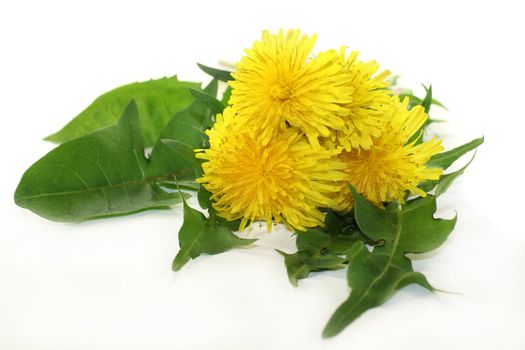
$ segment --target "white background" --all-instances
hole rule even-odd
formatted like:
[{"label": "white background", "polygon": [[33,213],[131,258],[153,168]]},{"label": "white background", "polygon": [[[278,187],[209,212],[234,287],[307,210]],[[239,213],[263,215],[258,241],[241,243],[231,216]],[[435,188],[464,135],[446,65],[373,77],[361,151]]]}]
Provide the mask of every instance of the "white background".
[{"label": "white background", "polygon": [[[0,7],[0,107],[2,164],[0,174],[0,349],[187,349],[316,349],[525,349],[525,256],[523,182],[524,55],[523,51],[524,13],[517,1],[437,1],[433,2],[375,1],[165,1],[83,1],[2,1]],[[183,80],[207,81],[194,62],[216,66],[219,60],[235,62],[265,27],[274,30],[281,28],[301,28],[308,33],[319,33],[318,50],[346,45],[403,77],[404,84],[418,88],[420,82],[433,84],[435,94],[450,110],[436,114],[451,121],[437,128],[449,148],[484,134],[487,139],[464,176],[439,200],[440,214],[448,218],[458,213],[458,226],[444,247],[413,264],[437,287],[462,294],[432,294],[415,285],[405,288],[384,305],[365,314],[336,338],[322,341],[320,333],[329,316],[348,294],[343,271],[315,275],[294,288],[289,284],[281,257],[272,249],[294,250],[290,233],[280,228],[270,235],[255,229],[250,235],[261,238],[257,247],[194,260],[177,273],[170,271],[171,261],[178,249],[177,232],[181,224],[181,208],[78,224],[52,223],[14,205],[12,196],[23,171],[54,146],[40,140],[61,127],[103,92],[126,83],[176,74]]]}]

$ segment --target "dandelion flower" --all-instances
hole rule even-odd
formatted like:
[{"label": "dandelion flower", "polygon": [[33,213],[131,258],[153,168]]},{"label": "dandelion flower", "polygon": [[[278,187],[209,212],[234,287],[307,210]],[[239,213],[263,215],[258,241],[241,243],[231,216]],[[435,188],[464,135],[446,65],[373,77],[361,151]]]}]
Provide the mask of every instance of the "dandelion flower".
[{"label": "dandelion flower", "polygon": [[342,73],[349,75],[351,78],[347,84],[352,90],[350,102],[341,105],[350,112],[344,117],[345,124],[343,130],[338,130],[333,134],[341,146],[348,151],[359,148],[367,150],[372,146],[372,138],[377,137],[381,134],[384,118],[384,112],[385,106],[389,104],[391,92],[385,88],[390,84],[386,80],[391,73],[387,71],[378,72],[379,66],[375,61],[366,62],[358,61],[358,51],[352,51],[347,57],[346,52],[346,48],[342,47],[338,53],[334,50],[329,51],[327,54],[337,57],[341,65]]},{"label": "dandelion flower", "polygon": [[250,133],[240,128],[236,121],[235,111],[232,107],[225,109],[223,116],[219,115],[212,130],[207,131],[210,141],[210,148],[198,151],[196,156],[206,161],[202,164],[204,175],[198,180],[211,194],[212,204],[218,215],[228,220],[241,219],[240,231],[256,220],[265,220],[269,232],[272,228],[272,221],[284,223],[293,230],[303,231],[307,228],[323,225],[324,215],[318,208],[339,206],[343,199],[342,190],[344,186],[343,180],[347,177],[342,170],[346,165],[337,158],[340,151],[335,149],[315,148],[307,141],[304,135],[293,128],[289,128],[274,136],[264,145],[254,139]]},{"label": "dandelion flower", "polygon": [[333,55],[321,55],[316,58],[309,57],[316,40],[316,36],[309,37],[301,34],[300,30],[290,30],[286,33],[281,29],[276,36],[264,30],[261,41],[256,41],[251,49],[246,50],[246,54],[236,66],[236,72],[231,75],[235,78],[229,83],[233,90],[229,103],[235,107],[245,125],[253,135],[257,135],[262,144],[266,145],[275,134],[286,128],[287,124],[298,128],[304,132],[312,145],[318,146],[318,136],[328,137],[332,129],[342,130],[344,126],[343,117],[348,114],[348,110],[340,105],[350,102],[352,89],[349,85],[349,76],[341,72],[341,65]]},{"label": "dandelion flower", "polygon": [[[349,176],[349,182],[356,188],[357,192],[363,195],[374,204],[380,206],[385,202],[397,201],[403,203],[406,191],[425,197],[425,192],[417,187],[422,181],[438,179],[443,171],[439,168],[431,168],[426,166],[427,161],[434,155],[442,151],[441,141],[436,138],[419,144],[414,142],[408,143],[409,139],[419,130],[428,117],[421,105],[408,110],[408,97],[402,103],[397,96],[392,96],[391,101],[391,106],[387,113],[390,120],[385,123],[383,133],[378,137],[373,139],[373,143],[369,150],[354,150],[350,152],[342,152],[340,156],[347,165],[346,171]],[[353,206],[350,191],[345,189],[347,200],[340,209],[347,210]]]}]

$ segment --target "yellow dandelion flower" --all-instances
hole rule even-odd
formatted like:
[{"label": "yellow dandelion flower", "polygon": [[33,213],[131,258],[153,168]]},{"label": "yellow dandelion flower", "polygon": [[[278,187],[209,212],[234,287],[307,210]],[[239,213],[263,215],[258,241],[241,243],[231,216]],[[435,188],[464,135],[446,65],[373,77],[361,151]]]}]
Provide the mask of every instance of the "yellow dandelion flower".
[{"label": "yellow dandelion flower", "polygon": [[202,164],[204,175],[196,180],[212,193],[212,204],[218,215],[228,220],[242,219],[240,231],[256,220],[265,220],[269,232],[272,228],[272,221],[285,223],[291,229],[300,231],[323,224],[324,215],[318,208],[339,206],[343,199],[342,193],[343,180],[347,177],[342,170],[346,165],[336,157],[341,150],[313,148],[303,135],[291,127],[272,137],[264,146],[236,124],[235,110],[230,107],[225,110],[223,115],[218,117],[213,129],[207,132],[210,139],[210,149],[197,151],[197,157],[206,161]]},{"label": "yellow dandelion flower", "polygon": [[348,114],[348,110],[340,105],[350,102],[349,76],[341,73],[341,66],[336,57],[329,55],[322,55],[316,59],[309,57],[316,40],[316,36],[309,37],[301,34],[300,30],[290,30],[286,33],[281,29],[276,36],[264,30],[261,41],[256,41],[251,49],[246,50],[246,54],[236,66],[236,72],[231,75],[235,78],[229,83],[233,90],[229,103],[235,107],[246,126],[253,134],[257,135],[263,145],[268,144],[271,138],[288,124],[302,130],[313,145],[318,146],[318,136],[328,137],[332,129],[342,130],[344,126],[343,117]]},{"label": "yellow dandelion flower", "polygon": [[[408,110],[408,97],[402,103],[397,96],[392,96],[391,101],[391,107],[387,112],[389,119],[385,124],[383,133],[378,137],[373,139],[373,144],[369,150],[354,150],[350,152],[343,152],[340,156],[347,165],[346,171],[349,176],[349,182],[356,188],[357,192],[363,195],[373,203],[379,206],[384,202],[398,201],[403,203],[406,191],[425,197],[426,193],[417,187],[422,181],[438,179],[442,172],[441,168],[428,168],[425,163],[434,155],[442,151],[441,141],[436,138],[419,144],[414,142],[408,143],[409,139],[415,134],[424,123],[428,117],[421,105]],[[340,209],[347,210],[353,206],[350,191],[345,189],[347,199],[345,203]]]},{"label": "yellow dandelion flower", "polygon": [[390,74],[387,70],[378,73],[379,65],[374,61],[366,62],[358,61],[358,51],[352,51],[347,57],[346,52],[346,48],[342,47],[338,53],[333,49],[326,54],[336,56],[340,62],[343,74],[348,74],[351,78],[347,86],[352,87],[351,101],[341,105],[349,110],[349,114],[344,117],[345,122],[344,129],[335,131],[334,135],[340,145],[346,150],[361,148],[367,150],[372,146],[372,138],[381,135],[384,118],[384,109],[390,100],[391,92],[385,88],[390,84],[386,80]]}]

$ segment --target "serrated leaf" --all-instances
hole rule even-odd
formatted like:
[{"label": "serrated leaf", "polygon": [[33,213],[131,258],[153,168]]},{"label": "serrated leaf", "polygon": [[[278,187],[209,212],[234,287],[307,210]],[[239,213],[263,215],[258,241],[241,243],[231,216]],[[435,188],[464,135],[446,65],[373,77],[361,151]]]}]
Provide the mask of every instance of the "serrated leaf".
[{"label": "serrated leaf", "polygon": [[233,80],[233,78],[230,71],[223,70],[206,66],[202,64],[198,63],[197,62],[198,67],[206,73],[213,77],[214,78],[220,81],[227,82],[230,80]]},{"label": "serrated leaf", "polygon": [[343,233],[339,231],[332,232],[328,232],[320,228],[312,228],[302,233],[298,233],[296,243],[298,250],[303,251],[307,251],[315,253],[329,252],[335,254],[341,254],[346,252],[358,238],[357,232],[353,231],[348,231]]},{"label": "serrated leaf", "polygon": [[179,270],[191,259],[193,259],[203,254],[218,254],[236,247],[240,247],[250,245],[258,239],[242,239],[238,237],[228,228],[219,224],[212,218],[208,219],[200,212],[188,206],[184,200],[184,221],[182,226],[179,231],[179,245],[180,249],[172,264],[172,268],[175,272]]},{"label": "serrated leaf", "polygon": [[445,241],[455,225],[456,219],[447,220],[433,218],[436,208],[435,197],[429,196],[411,201],[402,206],[395,204],[390,205],[385,209],[381,209],[368,202],[351,187],[352,194],[355,201],[355,217],[360,229],[373,240],[382,241],[382,245],[376,247],[370,253],[363,243],[359,242],[349,250],[347,257],[349,261],[348,276],[348,283],[352,289],[349,297],[335,312],[330,319],[323,332],[323,337],[331,337],[337,334],[366,311],[382,304],[387,300],[398,290],[408,284],[416,283],[428,289],[433,290],[424,275],[413,271],[411,261],[404,255],[408,253],[423,253],[436,249]]},{"label": "serrated leaf", "polygon": [[119,87],[100,96],[89,106],[59,131],[49,136],[45,140],[58,143],[62,143],[88,134],[94,131],[117,123],[125,108],[131,100],[135,100],[140,118],[140,130],[145,147],[151,147],[157,139],[160,132],[176,113],[186,108],[195,100],[189,89],[199,89],[200,85],[196,83],[179,81],[175,75],[173,77],[134,83]]},{"label": "serrated leaf", "polygon": [[298,249],[297,253],[289,254],[277,250],[283,256],[289,279],[293,286],[297,286],[299,280],[307,277],[312,272],[339,269],[344,267],[345,258],[340,256],[344,253],[360,238],[357,232],[349,230],[342,230],[343,226],[342,224],[337,231],[332,231],[328,232],[320,228],[315,228],[307,230],[306,232],[297,234],[296,244]]},{"label": "serrated leaf", "polygon": [[[179,192],[167,191],[165,184],[176,179],[191,180],[195,178],[195,168],[191,163],[181,157],[169,147],[158,141],[149,159],[144,156],[145,152],[140,133],[138,109],[133,101],[128,104],[118,124],[99,130],[87,135],[60,145],[38,161],[25,172],[15,192],[15,202],[20,206],[50,220],[71,222],[112,215],[119,215],[180,202]],[[182,141],[202,143],[197,136],[186,130],[181,137]],[[180,114],[181,120],[194,114],[191,108]],[[197,104],[191,105],[198,110],[203,107]],[[169,134],[175,138],[179,135]]]},{"label": "serrated leaf", "polygon": [[475,149],[479,146],[484,143],[484,136],[473,140],[465,144],[448,151],[440,153],[435,155],[428,161],[427,165],[434,167],[439,167],[443,169],[447,169],[449,167],[458,159],[462,156],[470,151]]},{"label": "serrated leaf", "polygon": [[283,256],[289,280],[292,285],[297,286],[298,284],[298,280],[306,278],[312,272],[326,270],[331,270],[344,268],[343,262],[345,261],[345,258],[330,253],[318,254],[314,254],[308,251],[299,251],[293,254],[288,254],[279,250],[276,251]]}]

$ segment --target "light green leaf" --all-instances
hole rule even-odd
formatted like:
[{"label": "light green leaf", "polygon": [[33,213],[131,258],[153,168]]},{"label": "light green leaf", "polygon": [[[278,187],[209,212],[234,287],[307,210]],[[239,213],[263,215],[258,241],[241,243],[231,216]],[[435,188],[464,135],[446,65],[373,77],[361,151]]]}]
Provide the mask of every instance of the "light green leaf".
[{"label": "light green leaf", "polygon": [[[160,162],[149,165],[153,168],[159,168],[154,171],[161,172],[165,166],[176,167],[178,163],[182,161],[193,166],[194,170],[194,175],[193,179],[201,174],[201,167],[196,165],[193,158],[188,155],[188,149],[207,148],[208,144],[207,137],[204,132],[206,128],[210,125],[212,118],[212,114],[208,107],[200,101],[195,100],[188,108],[176,113],[161,132],[153,149],[152,156],[162,157],[166,164]],[[217,94],[217,80],[212,80],[209,85],[203,90],[210,94]],[[178,142],[178,146],[174,148],[164,143],[165,139],[169,139]],[[180,157],[180,152],[184,152],[184,157]],[[171,188],[176,188],[174,181]],[[179,185],[182,179],[178,179]]]},{"label": "light green leaf", "polygon": [[[23,176],[15,192],[15,203],[49,220],[72,222],[113,215],[120,215],[180,202],[179,192],[168,191],[165,185],[175,179],[190,180],[196,178],[194,165],[181,157],[171,148],[159,142],[153,150],[150,159],[146,158],[140,134],[139,117],[136,104],[132,101],[128,105],[117,125],[101,129],[87,135],[60,145],[30,167]],[[182,141],[193,141],[188,132],[181,136]],[[181,118],[192,114],[190,108]],[[175,139],[178,135],[171,134]]]},{"label": "light green leaf", "polygon": [[99,129],[115,124],[130,101],[135,100],[140,118],[140,130],[145,147],[152,146],[165,126],[176,113],[186,108],[195,100],[189,89],[200,89],[200,84],[188,82],[180,82],[175,75],[173,77],[134,83],[117,88],[102,95],[63,128],[59,131],[47,137],[46,140],[58,143],[62,143],[85,135]]},{"label": "light green leaf", "polygon": [[191,164],[194,168],[196,172],[196,177],[200,177],[202,173],[201,165],[195,157],[194,148],[191,146],[178,140],[166,139],[162,139],[161,142],[169,147],[175,151],[179,158],[184,160]]},{"label": "light green leaf", "polygon": [[221,113],[222,113],[225,107],[222,103],[222,102],[216,99],[215,97],[208,94],[204,92],[202,92],[198,90],[191,89],[190,91],[195,98],[200,101],[207,105],[214,115]]},{"label": "light green leaf", "polygon": [[194,259],[202,254],[218,254],[236,247],[240,247],[250,245],[258,239],[242,239],[233,234],[230,229],[218,223],[212,218],[208,219],[200,212],[188,206],[184,200],[184,221],[179,233],[179,243],[180,249],[172,264],[172,269],[176,271],[180,270],[190,259]]},{"label": "light green leaf", "polygon": [[217,97],[218,93],[218,80],[216,79],[212,79],[208,85],[203,89],[204,92],[213,97]]},{"label": "light green leaf", "polygon": [[222,98],[221,97],[221,102],[225,108],[226,107],[228,106],[228,103],[232,93],[232,89],[229,85],[224,92]]},{"label": "light green leaf", "polygon": [[197,63],[200,69],[214,78],[220,81],[227,82],[230,80],[233,80],[232,76],[230,71],[223,70],[210,67],[204,65],[199,63]]},{"label": "light green leaf", "polygon": [[[475,149],[484,142],[484,137],[475,139],[463,145],[448,151],[437,154],[432,157],[426,165],[430,167],[440,167],[445,170],[453,164],[459,158],[470,151]],[[428,192],[435,188],[438,184],[442,183],[440,186],[439,192],[436,192],[436,196],[438,196],[445,192],[456,178],[460,176],[471,162],[472,160],[464,167],[456,172],[448,174],[444,174],[437,180],[429,180],[422,183],[419,186],[423,191]]]},{"label": "light green leaf", "polygon": [[473,140],[465,144],[448,151],[440,153],[435,155],[428,161],[427,165],[433,167],[441,167],[442,169],[446,169],[462,156],[470,151],[475,149],[479,146],[484,143],[484,136]]},{"label": "light green leaf", "polygon": [[362,314],[368,310],[382,304],[387,300],[398,290],[408,284],[416,283],[428,289],[434,290],[423,275],[413,271],[411,262],[404,254],[409,253],[423,253],[436,249],[445,241],[455,225],[456,219],[449,220],[433,218],[436,208],[435,197],[429,196],[411,201],[403,206],[393,204],[384,209],[377,208],[366,200],[351,187],[352,194],[355,201],[355,217],[360,229],[373,240],[383,242],[383,244],[374,248],[372,252],[368,251],[362,242],[358,242],[348,251],[347,256],[349,262],[348,273],[348,283],[352,289],[349,297],[334,313],[327,324],[323,333],[323,337],[332,337],[340,332]]},{"label": "light green leaf", "polygon": [[474,155],[471,159],[465,166],[458,170],[454,172],[447,174],[442,175],[438,181],[435,193],[435,196],[438,197],[446,191],[451,185],[455,180],[457,178],[463,174],[467,167],[471,164],[475,157],[475,153]]}]

